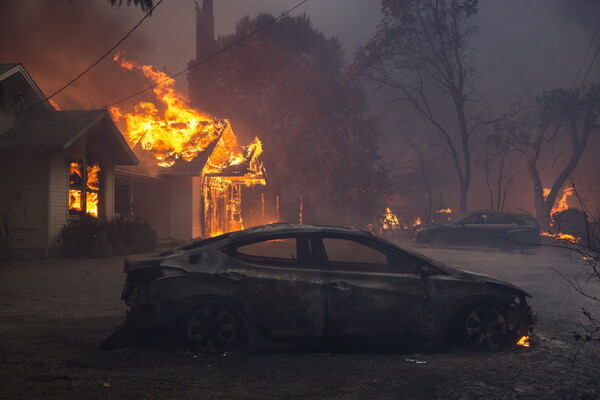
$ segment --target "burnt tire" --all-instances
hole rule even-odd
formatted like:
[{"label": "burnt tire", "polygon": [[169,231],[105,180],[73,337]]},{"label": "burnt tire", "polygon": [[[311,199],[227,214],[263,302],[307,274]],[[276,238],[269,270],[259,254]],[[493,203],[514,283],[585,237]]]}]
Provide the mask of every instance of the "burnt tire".
[{"label": "burnt tire", "polygon": [[506,318],[498,308],[490,305],[482,305],[471,309],[466,315],[463,326],[466,343],[473,349],[496,349],[504,347],[508,344],[508,328]]},{"label": "burnt tire", "polygon": [[193,349],[202,353],[216,354],[238,349],[243,341],[244,331],[243,325],[240,319],[228,308],[219,304],[204,304],[194,309],[189,315],[186,322],[186,332],[188,342]]}]

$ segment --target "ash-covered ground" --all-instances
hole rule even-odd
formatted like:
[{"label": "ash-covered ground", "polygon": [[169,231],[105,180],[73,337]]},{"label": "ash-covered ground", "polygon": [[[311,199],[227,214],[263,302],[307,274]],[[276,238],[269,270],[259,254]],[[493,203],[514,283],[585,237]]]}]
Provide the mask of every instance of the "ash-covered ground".
[{"label": "ash-covered ground", "polygon": [[[98,345],[124,318],[126,307],[119,300],[123,282],[122,259],[18,261],[0,267],[0,398],[9,399],[51,398],[180,399],[277,399],[302,398],[363,399],[368,398],[387,399],[600,399],[600,343],[583,343],[573,340],[573,331],[583,329],[579,324],[584,321],[582,306],[600,312],[600,307],[578,294],[551,267],[571,278],[585,281],[585,270],[580,260],[569,259],[563,252],[543,248],[535,254],[510,254],[489,250],[440,250],[423,247],[417,250],[455,267],[492,275],[518,285],[534,296],[530,301],[540,319],[536,329],[538,343],[531,348],[475,353],[462,349],[441,353],[368,354],[290,353],[229,354],[212,356],[195,355],[183,348],[147,345],[113,351],[103,351]],[[590,289],[599,292],[598,282],[588,283]]]}]

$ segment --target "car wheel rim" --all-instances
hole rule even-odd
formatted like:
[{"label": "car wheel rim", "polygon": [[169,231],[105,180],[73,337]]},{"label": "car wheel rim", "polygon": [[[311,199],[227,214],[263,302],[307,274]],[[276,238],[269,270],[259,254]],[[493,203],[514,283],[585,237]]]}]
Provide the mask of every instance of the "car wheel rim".
[{"label": "car wheel rim", "polygon": [[217,305],[205,305],[196,309],[190,317],[187,326],[187,335],[190,342],[198,351],[205,353],[219,353],[231,349],[235,344],[238,337],[239,325],[235,316],[227,308]]},{"label": "car wheel rim", "polygon": [[466,336],[468,344],[474,348],[496,348],[500,347],[506,343],[507,329],[506,321],[503,315],[496,309],[489,307],[478,307],[470,312],[467,317],[466,326]]}]

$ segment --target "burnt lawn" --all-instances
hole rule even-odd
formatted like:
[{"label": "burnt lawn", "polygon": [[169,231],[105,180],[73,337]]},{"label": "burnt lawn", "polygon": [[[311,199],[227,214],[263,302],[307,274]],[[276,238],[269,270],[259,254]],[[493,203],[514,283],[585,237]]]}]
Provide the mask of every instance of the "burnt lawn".
[{"label": "burnt lawn", "polygon": [[125,306],[118,300],[123,282],[122,259],[18,261],[0,267],[0,381],[2,385],[2,398],[12,399],[33,398],[252,398],[375,398],[406,399],[552,398],[596,399],[600,390],[598,382],[600,346],[590,342],[583,346],[572,339],[572,332],[582,320],[581,307],[593,308],[594,304],[577,295],[562,278],[549,268],[554,267],[569,277],[585,279],[580,261],[568,259],[565,254],[544,250],[532,255],[508,254],[494,251],[436,250],[423,247],[418,250],[458,268],[489,274],[516,284],[532,294],[531,304],[540,318],[536,330],[538,342],[533,348],[475,353],[460,349],[445,353],[363,354],[295,353],[229,354],[214,356],[195,355],[183,348],[148,345],[108,352],[100,349],[99,344],[124,318]]}]

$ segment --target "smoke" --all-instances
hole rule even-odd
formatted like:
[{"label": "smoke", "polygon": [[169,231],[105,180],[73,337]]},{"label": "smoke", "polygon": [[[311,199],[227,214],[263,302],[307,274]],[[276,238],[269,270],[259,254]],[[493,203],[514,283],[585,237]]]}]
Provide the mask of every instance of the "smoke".
[{"label": "smoke", "polygon": [[[93,1],[31,0],[27,1],[3,0],[0,4],[0,63],[20,62],[45,94],[49,95],[63,86],[93,63],[129,31],[136,21],[142,18],[143,14],[140,10],[124,7],[112,7],[105,1]],[[139,78],[117,66],[111,57],[107,57],[79,80],[53,99],[63,109],[87,109],[100,108],[143,88],[144,82]],[[150,49],[148,39],[136,32],[123,43],[122,48],[134,57],[139,56]]]}]

